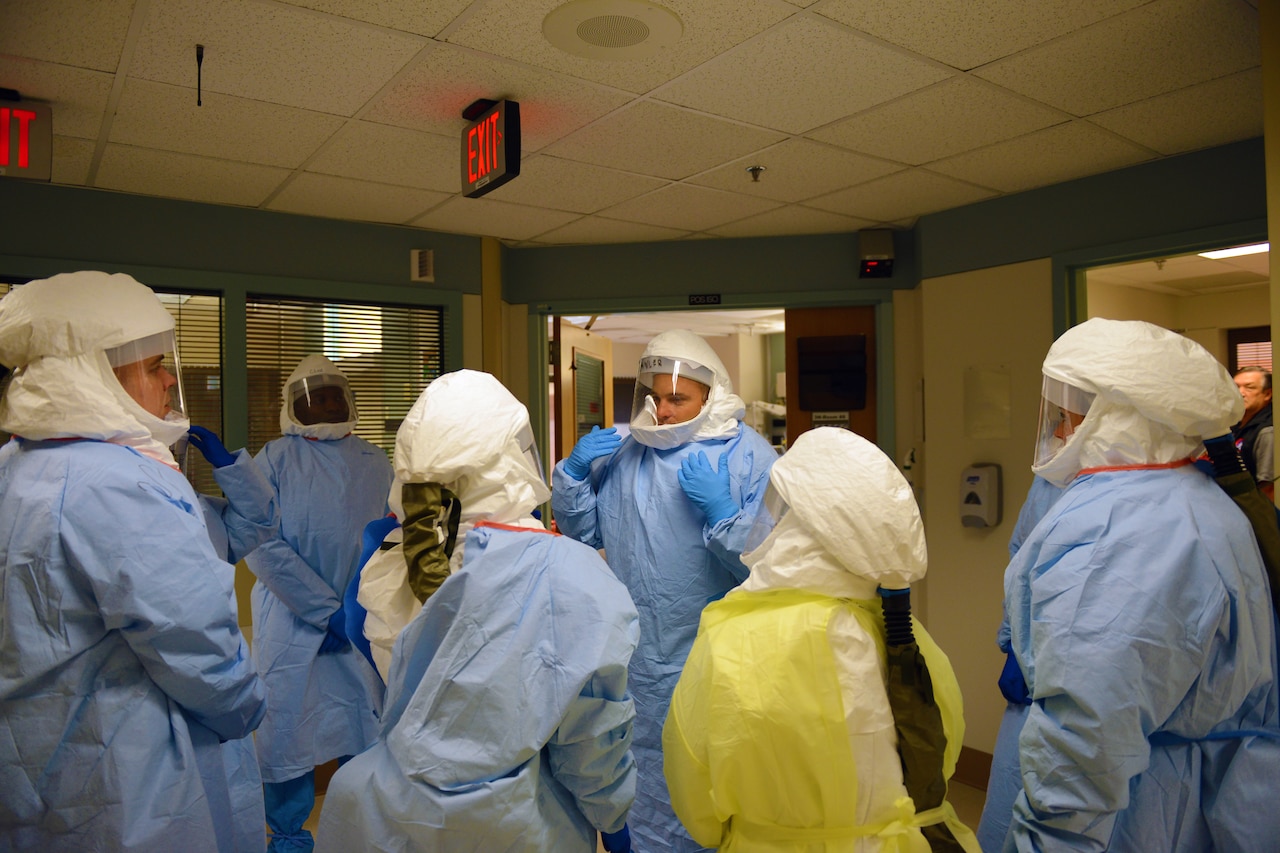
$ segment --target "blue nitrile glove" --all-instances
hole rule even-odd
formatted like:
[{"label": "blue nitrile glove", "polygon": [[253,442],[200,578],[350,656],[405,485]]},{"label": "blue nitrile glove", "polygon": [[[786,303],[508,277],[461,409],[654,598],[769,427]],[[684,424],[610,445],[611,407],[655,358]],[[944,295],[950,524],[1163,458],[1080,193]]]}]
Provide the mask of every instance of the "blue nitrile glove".
[{"label": "blue nitrile glove", "polygon": [[588,477],[591,462],[597,458],[610,455],[616,451],[622,440],[617,434],[616,428],[612,427],[604,429],[594,426],[590,432],[579,439],[564,464],[564,472],[574,479],[580,481]]},{"label": "blue nitrile glove", "polygon": [[235,457],[228,451],[215,433],[208,429],[197,425],[192,425],[189,429],[189,441],[191,445],[195,446],[209,463],[217,469],[234,463]]},{"label": "blue nitrile glove", "polygon": [[1007,654],[1005,665],[998,680],[998,685],[1002,694],[1009,703],[1021,705],[1031,705],[1029,690],[1014,654],[1010,650]]},{"label": "blue nitrile glove", "polygon": [[330,617],[327,630],[320,647],[319,654],[328,654],[343,651],[350,645],[347,632],[345,608],[341,605]]},{"label": "blue nitrile glove", "polygon": [[628,825],[624,823],[623,827],[618,831],[614,833],[601,833],[601,839],[603,847],[607,853],[631,853],[632,848],[630,834]]},{"label": "blue nitrile glove", "polygon": [[730,481],[726,453],[720,456],[717,470],[713,470],[704,452],[699,451],[683,459],[677,476],[679,484],[693,503],[704,512],[708,526],[713,526],[725,519],[736,515],[741,509],[730,495]]}]

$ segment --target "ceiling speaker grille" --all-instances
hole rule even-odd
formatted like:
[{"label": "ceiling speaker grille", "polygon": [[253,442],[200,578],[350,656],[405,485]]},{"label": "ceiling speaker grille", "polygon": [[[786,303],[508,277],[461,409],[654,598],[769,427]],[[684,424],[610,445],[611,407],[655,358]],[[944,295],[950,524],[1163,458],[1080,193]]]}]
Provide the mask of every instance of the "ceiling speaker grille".
[{"label": "ceiling speaker grille", "polygon": [[576,29],[576,33],[581,40],[594,46],[613,49],[631,47],[641,43],[650,37],[650,29],[645,23],[635,18],[616,15],[604,15],[587,19],[580,23]]}]

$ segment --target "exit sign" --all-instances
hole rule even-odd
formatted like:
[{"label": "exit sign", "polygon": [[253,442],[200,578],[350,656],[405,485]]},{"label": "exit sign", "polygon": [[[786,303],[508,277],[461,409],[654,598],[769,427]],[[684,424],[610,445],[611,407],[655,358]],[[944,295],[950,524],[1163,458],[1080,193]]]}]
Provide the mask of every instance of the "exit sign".
[{"label": "exit sign", "polygon": [[47,181],[51,179],[52,152],[52,108],[47,105],[20,101],[0,100],[0,176]]},{"label": "exit sign", "polygon": [[464,196],[471,198],[479,197],[499,187],[520,174],[520,127],[519,104],[513,101],[503,100],[495,103],[467,126],[462,135],[461,171]]}]

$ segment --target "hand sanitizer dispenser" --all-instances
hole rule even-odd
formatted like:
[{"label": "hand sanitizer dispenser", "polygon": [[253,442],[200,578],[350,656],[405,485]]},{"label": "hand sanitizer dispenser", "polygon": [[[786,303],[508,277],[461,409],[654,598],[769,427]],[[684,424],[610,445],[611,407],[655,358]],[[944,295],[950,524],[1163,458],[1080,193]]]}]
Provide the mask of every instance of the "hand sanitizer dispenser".
[{"label": "hand sanitizer dispenser", "polygon": [[1001,519],[1001,467],[996,464],[977,464],[964,470],[960,486],[960,514],[962,525],[966,527],[989,528],[998,525]]}]

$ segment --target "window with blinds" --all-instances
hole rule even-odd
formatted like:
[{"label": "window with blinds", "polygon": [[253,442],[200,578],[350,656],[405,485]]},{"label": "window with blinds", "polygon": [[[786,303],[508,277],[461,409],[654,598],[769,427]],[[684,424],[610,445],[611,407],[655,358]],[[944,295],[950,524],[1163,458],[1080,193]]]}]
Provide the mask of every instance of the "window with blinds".
[{"label": "window with blinds", "polygon": [[[166,291],[153,288],[161,302],[173,317],[187,413],[193,423],[205,426],[219,435],[223,434],[221,381],[222,349],[222,299],[216,294]],[[222,495],[212,475],[212,468],[197,451],[191,450],[184,459],[178,458],[184,472],[197,491],[217,496]],[[25,282],[9,279],[0,282],[0,297]],[[7,442],[8,433],[0,433]]]},{"label": "window with blinds", "polygon": [[354,433],[393,454],[396,430],[423,389],[443,371],[443,308],[310,301],[250,295],[246,307],[249,430],[248,449],[256,454],[265,443],[280,436],[281,387],[304,356],[320,352],[336,364],[349,379],[360,418]]},{"label": "window with blinds", "polygon": [[1268,371],[1272,371],[1272,351],[1270,325],[1228,329],[1229,370],[1233,375],[1240,369],[1246,367],[1262,367]]}]

